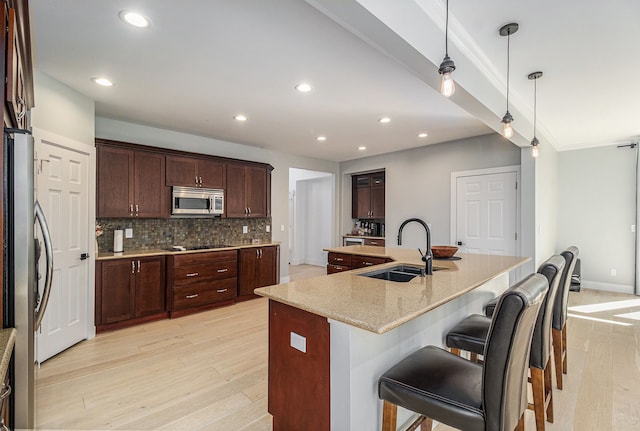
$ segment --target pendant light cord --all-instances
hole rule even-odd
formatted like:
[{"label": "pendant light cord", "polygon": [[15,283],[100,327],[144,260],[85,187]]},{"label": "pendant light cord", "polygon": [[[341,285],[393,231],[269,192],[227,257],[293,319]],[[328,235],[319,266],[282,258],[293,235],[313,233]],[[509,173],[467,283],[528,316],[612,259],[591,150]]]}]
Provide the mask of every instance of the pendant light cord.
[{"label": "pendant light cord", "polygon": [[508,30],[507,38],[508,42],[507,61],[507,92],[506,97],[507,107],[507,111],[508,113],[509,105],[509,90],[510,70],[510,36],[511,32],[509,31]]},{"label": "pendant light cord", "polygon": [[445,30],[445,56],[448,57],[448,23],[449,19],[448,14],[448,0],[446,0],[446,11]]},{"label": "pendant light cord", "polygon": [[535,78],[534,81],[534,131],[534,138],[536,137],[536,133],[537,113],[537,78]]}]

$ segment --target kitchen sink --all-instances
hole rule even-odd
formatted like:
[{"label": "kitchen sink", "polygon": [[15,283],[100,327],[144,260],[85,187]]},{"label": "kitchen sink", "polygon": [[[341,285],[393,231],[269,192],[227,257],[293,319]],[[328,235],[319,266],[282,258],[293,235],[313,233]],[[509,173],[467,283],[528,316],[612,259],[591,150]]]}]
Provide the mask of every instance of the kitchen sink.
[{"label": "kitchen sink", "polygon": [[[384,280],[398,282],[408,282],[421,274],[423,268],[414,266],[399,265],[390,268],[386,268],[360,274],[358,275],[362,276]],[[443,267],[433,267],[433,271],[448,269]]]}]

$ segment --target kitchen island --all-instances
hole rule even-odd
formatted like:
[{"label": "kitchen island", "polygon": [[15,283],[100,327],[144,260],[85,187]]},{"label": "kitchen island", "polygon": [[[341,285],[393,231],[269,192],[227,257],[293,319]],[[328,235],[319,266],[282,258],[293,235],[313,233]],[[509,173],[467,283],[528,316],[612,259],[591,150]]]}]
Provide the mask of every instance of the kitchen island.
[{"label": "kitchen island", "polygon": [[[509,286],[509,272],[530,259],[521,257],[460,254],[461,260],[435,260],[433,276],[418,276],[407,282],[395,282],[366,277],[361,274],[401,264],[419,267],[424,265],[416,249],[363,246],[348,246],[325,250],[330,252],[390,258],[390,263],[284,284],[256,289],[255,293],[269,298],[269,411],[273,416],[273,431],[289,429],[380,430],[382,405],[377,396],[377,379],[384,371],[404,357],[427,344],[443,346],[443,334],[468,314],[481,312],[484,304]],[[398,410],[399,423],[409,419],[411,412]]]}]

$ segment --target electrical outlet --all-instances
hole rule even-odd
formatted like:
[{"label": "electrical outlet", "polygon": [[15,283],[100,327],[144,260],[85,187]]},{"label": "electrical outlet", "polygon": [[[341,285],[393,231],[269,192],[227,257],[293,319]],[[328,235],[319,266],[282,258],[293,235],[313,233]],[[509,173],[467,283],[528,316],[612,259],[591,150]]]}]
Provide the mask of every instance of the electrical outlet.
[{"label": "electrical outlet", "polygon": [[306,337],[300,335],[294,332],[290,332],[290,346],[300,351],[301,352],[306,353]]},{"label": "electrical outlet", "polygon": [[631,226],[631,231],[632,233],[636,232],[636,226],[637,225],[633,224]]},{"label": "electrical outlet", "polygon": [[280,228],[280,231],[283,232],[285,231],[285,226],[283,223]]},{"label": "electrical outlet", "polygon": [[617,276],[617,270],[614,268],[612,268],[610,272],[611,276],[615,276],[613,277]]},{"label": "electrical outlet", "polygon": [[270,225],[266,225],[266,232],[269,233],[270,231]]},{"label": "electrical outlet", "polygon": [[126,228],[125,231],[125,238],[129,238],[127,239],[133,238],[133,229],[131,228]]},{"label": "electrical outlet", "polygon": [[247,234],[248,232],[248,226],[243,226],[243,229],[242,227],[243,234]]}]

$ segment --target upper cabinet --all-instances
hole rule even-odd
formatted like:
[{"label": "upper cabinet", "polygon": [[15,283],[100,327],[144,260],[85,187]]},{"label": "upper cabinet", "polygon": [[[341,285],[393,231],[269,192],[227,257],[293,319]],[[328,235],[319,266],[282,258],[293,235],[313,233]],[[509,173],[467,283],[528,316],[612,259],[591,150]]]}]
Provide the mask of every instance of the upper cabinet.
[{"label": "upper cabinet", "polygon": [[174,156],[167,156],[166,161],[166,186],[202,187],[207,188],[224,189],[225,173],[225,164],[221,161],[211,158],[201,158]]},{"label": "upper cabinet", "polygon": [[107,145],[97,143],[97,217],[132,217],[159,218],[167,216],[168,193],[165,184],[165,156],[159,153]]},{"label": "upper cabinet", "polygon": [[352,175],[352,218],[363,219],[381,219],[385,217],[385,171],[380,172]]},{"label": "upper cabinet", "polygon": [[227,217],[270,217],[270,195],[271,171],[270,166],[233,163],[227,163],[227,170],[226,193],[225,197]]}]

